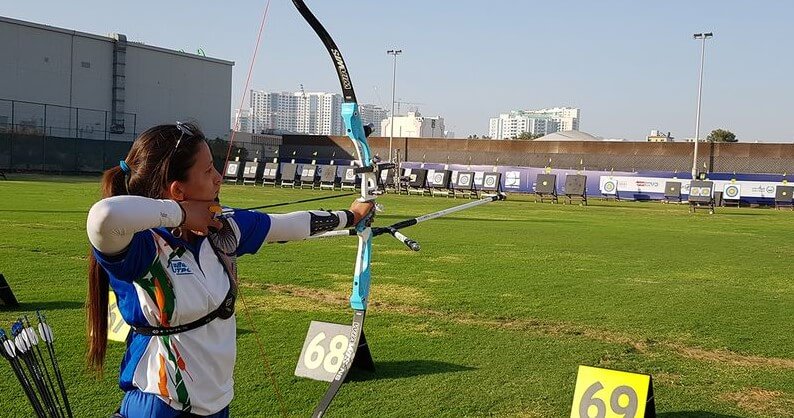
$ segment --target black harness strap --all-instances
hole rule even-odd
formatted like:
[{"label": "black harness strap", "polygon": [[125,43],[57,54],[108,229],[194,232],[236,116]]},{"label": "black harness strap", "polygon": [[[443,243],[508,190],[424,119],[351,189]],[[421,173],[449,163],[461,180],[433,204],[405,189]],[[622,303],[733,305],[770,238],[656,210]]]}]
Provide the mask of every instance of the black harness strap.
[{"label": "black harness strap", "polygon": [[[220,261],[229,279],[229,289],[222,303],[213,311],[199,319],[186,324],[168,327],[131,326],[133,332],[141,335],[156,336],[171,335],[181,333],[192,330],[205,325],[217,318],[228,319],[234,314],[237,294],[236,258],[233,254],[233,250],[229,253],[219,248],[215,241],[215,237],[211,237],[209,241],[213,250]],[[225,225],[221,230],[231,231],[230,225]],[[228,222],[227,219],[221,222]]]}]

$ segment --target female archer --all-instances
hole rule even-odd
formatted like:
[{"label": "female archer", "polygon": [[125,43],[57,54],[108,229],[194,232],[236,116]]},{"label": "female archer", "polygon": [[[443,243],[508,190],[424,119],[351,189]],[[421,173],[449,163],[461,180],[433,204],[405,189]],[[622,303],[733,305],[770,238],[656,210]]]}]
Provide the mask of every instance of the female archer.
[{"label": "female archer", "polygon": [[233,394],[233,371],[236,355],[236,328],[234,305],[237,292],[236,277],[236,256],[257,253],[264,242],[299,240],[324,231],[351,227],[371,213],[372,203],[355,201],[347,211],[304,211],[278,215],[249,211],[235,211],[230,216],[217,217],[221,176],[215,168],[209,146],[204,136],[195,125],[178,123],[156,126],[139,135],[125,159],[104,173],[102,184],[103,199],[92,206],[87,219],[87,233],[92,247],[89,270],[87,309],[87,324],[89,339],[88,366],[95,371],[102,372],[106,350],[108,294],[110,288],[115,293],[122,316],[132,328],[120,369],[119,387],[125,392],[118,415],[126,418],[196,416],[227,417]]}]

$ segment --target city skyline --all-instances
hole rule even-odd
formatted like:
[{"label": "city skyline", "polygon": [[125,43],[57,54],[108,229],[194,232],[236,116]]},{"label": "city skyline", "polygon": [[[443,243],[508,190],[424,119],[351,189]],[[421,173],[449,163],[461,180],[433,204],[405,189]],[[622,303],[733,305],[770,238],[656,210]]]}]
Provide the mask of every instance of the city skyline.
[{"label": "city skyline", "polygon": [[[559,15],[559,5],[492,2],[487,5],[464,1],[452,8],[445,4],[401,3],[372,5],[362,1],[341,0],[335,3],[313,2],[309,4],[331,32],[346,59],[360,102],[391,108],[392,58],[385,52],[396,47],[404,51],[397,59],[397,101],[421,102],[422,113],[444,115],[448,128],[460,136],[488,134],[488,119],[506,110],[568,106],[584,109],[588,118],[579,129],[601,137],[643,140],[650,130],[660,128],[679,138],[694,137],[700,47],[691,34],[707,31],[715,34],[707,43],[700,137],[719,127],[734,131],[742,142],[794,142],[794,128],[786,121],[794,90],[788,74],[794,58],[783,52],[791,49],[794,30],[785,20],[794,12],[794,3],[763,3],[750,8],[738,1],[668,2],[659,5],[620,1],[567,3],[564,19],[537,17]],[[145,0],[133,6],[85,0],[76,5],[46,0],[38,3],[9,3],[1,13],[5,16],[97,34],[124,33],[131,40],[178,50],[195,51],[202,48],[208,56],[234,61],[231,113],[239,106],[264,2],[243,1],[233,7],[217,4],[157,3]],[[304,82],[314,90],[337,92],[338,86],[326,52],[288,2],[272,2],[250,88],[278,90]],[[349,21],[349,10],[369,10],[379,18]]]}]

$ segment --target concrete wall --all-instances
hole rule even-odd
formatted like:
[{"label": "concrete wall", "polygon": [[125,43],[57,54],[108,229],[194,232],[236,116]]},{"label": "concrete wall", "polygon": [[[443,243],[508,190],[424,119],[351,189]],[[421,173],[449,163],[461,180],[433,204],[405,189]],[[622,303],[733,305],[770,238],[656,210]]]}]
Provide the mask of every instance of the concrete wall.
[{"label": "concrete wall", "polygon": [[[689,143],[611,142],[569,141],[517,141],[405,138],[394,138],[394,146],[399,152],[401,160],[408,161],[462,164],[543,167],[551,161],[551,166],[557,168],[585,168],[594,170],[637,171],[676,171],[686,173],[691,172],[693,144]],[[709,172],[766,173],[794,173],[794,144],[734,143],[700,143],[698,167],[703,171],[703,163]],[[289,157],[294,150],[298,158],[310,158],[312,152],[318,151],[318,158],[327,158],[336,151],[336,158],[354,155],[353,143],[346,137],[284,135],[280,153],[281,157]],[[386,158],[388,154],[388,138],[374,137],[369,139],[373,153]]]}]

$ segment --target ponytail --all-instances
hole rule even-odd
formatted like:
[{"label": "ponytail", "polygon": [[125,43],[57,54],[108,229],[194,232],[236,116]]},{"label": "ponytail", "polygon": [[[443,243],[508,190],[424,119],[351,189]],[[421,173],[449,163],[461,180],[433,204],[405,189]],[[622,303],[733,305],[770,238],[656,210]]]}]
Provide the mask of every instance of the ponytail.
[{"label": "ponytail", "polygon": [[[88,341],[87,359],[87,369],[97,377],[101,377],[103,371],[107,345],[107,340],[109,293],[109,278],[106,271],[96,260],[93,249],[89,249],[88,286],[87,298],[85,304]],[[126,194],[125,176],[120,167],[116,166],[105,171],[101,182],[102,198]]]}]

